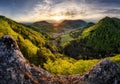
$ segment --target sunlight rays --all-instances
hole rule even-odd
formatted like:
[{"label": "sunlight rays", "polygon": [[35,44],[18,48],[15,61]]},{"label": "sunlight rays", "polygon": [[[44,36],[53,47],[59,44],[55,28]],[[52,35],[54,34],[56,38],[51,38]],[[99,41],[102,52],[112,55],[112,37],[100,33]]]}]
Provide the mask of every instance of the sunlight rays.
[{"label": "sunlight rays", "polygon": [[53,16],[52,19],[58,22],[59,22],[65,19],[65,16]]}]

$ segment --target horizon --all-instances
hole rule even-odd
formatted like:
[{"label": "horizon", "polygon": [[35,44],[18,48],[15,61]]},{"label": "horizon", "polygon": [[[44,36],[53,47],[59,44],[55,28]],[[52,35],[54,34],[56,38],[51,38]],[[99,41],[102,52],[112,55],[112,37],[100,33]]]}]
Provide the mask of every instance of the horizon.
[{"label": "horizon", "polygon": [[76,20],[78,19],[83,20],[89,22],[97,22],[101,19],[107,16],[112,17],[120,18],[120,6],[119,8],[120,1],[118,0],[105,0],[107,1],[101,0],[67,0],[34,0],[35,1],[31,0],[12,0],[13,1],[7,0],[0,0],[0,15],[3,15],[14,20],[18,22],[25,23],[30,23],[38,21],[52,21],[59,22],[65,20]]},{"label": "horizon", "polygon": [[92,21],[86,20],[88,21],[81,19],[66,19],[58,21],[52,20],[42,20],[31,22],[19,22],[13,19],[3,15],[0,15],[0,16],[5,17],[9,19],[13,20],[19,23],[26,24],[32,24],[36,22],[43,22],[43,21],[53,24],[60,24],[65,21],[74,21],[79,20],[84,21],[88,23],[90,22],[97,23],[101,20],[107,17],[112,18],[116,18],[120,19],[119,17],[112,17],[106,16],[102,18],[97,21]]}]

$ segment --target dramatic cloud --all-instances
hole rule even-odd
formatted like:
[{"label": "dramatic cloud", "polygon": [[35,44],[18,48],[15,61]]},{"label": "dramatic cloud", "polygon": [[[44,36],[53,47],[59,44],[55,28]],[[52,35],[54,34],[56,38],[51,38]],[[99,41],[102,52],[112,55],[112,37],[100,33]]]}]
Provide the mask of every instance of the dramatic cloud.
[{"label": "dramatic cloud", "polygon": [[14,19],[18,21],[22,21],[29,22],[43,20],[63,19],[82,19],[92,21],[96,21],[106,16],[117,17],[119,18],[120,16],[120,8],[119,3],[120,5],[120,0],[10,0],[1,0],[0,3],[0,14],[9,16],[9,17]]}]

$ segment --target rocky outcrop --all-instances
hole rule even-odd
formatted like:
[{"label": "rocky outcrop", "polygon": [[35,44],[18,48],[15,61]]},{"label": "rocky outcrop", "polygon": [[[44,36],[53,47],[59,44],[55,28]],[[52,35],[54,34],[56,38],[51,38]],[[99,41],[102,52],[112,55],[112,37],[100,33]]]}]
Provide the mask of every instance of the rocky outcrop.
[{"label": "rocky outcrop", "polygon": [[3,36],[0,40],[0,84],[28,84],[41,83],[41,81],[37,80],[42,78],[45,77],[50,77],[50,74],[44,70],[42,69],[40,69],[34,66],[30,65],[28,61],[25,59],[20,51],[18,46],[17,45],[16,41],[11,37],[7,36]]},{"label": "rocky outcrop", "polygon": [[88,74],[84,75],[85,80],[87,84],[120,84],[120,66],[119,66],[115,63],[109,60],[103,59],[105,60],[103,60],[95,66],[94,65],[93,69],[88,72]]},{"label": "rocky outcrop", "polygon": [[107,60],[104,60],[102,61],[98,64],[91,70],[86,74],[84,76],[78,75],[60,76],[54,76],[52,75],[48,72],[42,69],[30,64],[29,61],[26,60],[20,51],[20,50],[16,42],[12,37],[8,36],[3,36],[0,40],[0,84],[120,84],[120,67],[116,64],[111,61]]},{"label": "rocky outcrop", "polygon": [[29,61],[26,60],[20,51],[20,50],[16,42],[12,37],[8,36],[3,36],[0,40],[0,84],[65,84],[63,83],[67,84],[74,82],[79,82],[79,80],[81,76],[53,76],[49,73],[41,68],[39,68],[35,66],[30,64]]}]

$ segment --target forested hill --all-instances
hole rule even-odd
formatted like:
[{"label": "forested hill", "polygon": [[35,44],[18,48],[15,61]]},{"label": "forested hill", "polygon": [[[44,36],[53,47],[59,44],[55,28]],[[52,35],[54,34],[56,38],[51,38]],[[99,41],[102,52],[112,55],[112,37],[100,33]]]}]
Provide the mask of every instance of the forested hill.
[{"label": "forested hill", "polygon": [[39,32],[43,31],[44,32],[51,33],[49,32],[54,32],[55,31],[54,26],[53,24],[46,21],[40,21],[36,22],[30,25],[33,27],[35,27],[31,29],[38,31]]},{"label": "forested hill", "polygon": [[[22,24],[16,22],[10,19],[5,17],[6,16],[0,16],[0,36],[7,35],[13,36],[17,41],[19,46],[20,46],[20,48],[25,57],[31,62],[37,65],[40,65],[44,63],[42,62],[44,62],[49,58],[54,58],[54,56],[52,52],[54,51],[54,47],[53,49],[51,44],[51,47],[50,44],[49,40],[46,39],[42,34],[35,31],[34,31],[28,27]],[[38,58],[40,57],[41,59]]]},{"label": "forested hill", "polygon": [[86,22],[82,20],[64,20],[59,26],[63,28],[76,29],[83,27],[87,25],[87,22]]},{"label": "forested hill", "polygon": [[74,58],[78,58],[77,59],[81,58],[85,59],[96,58],[103,58],[103,57],[115,55],[115,54],[120,53],[120,19],[114,18],[106,17],[104,18],[97,23],[97,24],[85,29],[77,39],[72,41],[64,47],[64,52],[65,54]]}]

